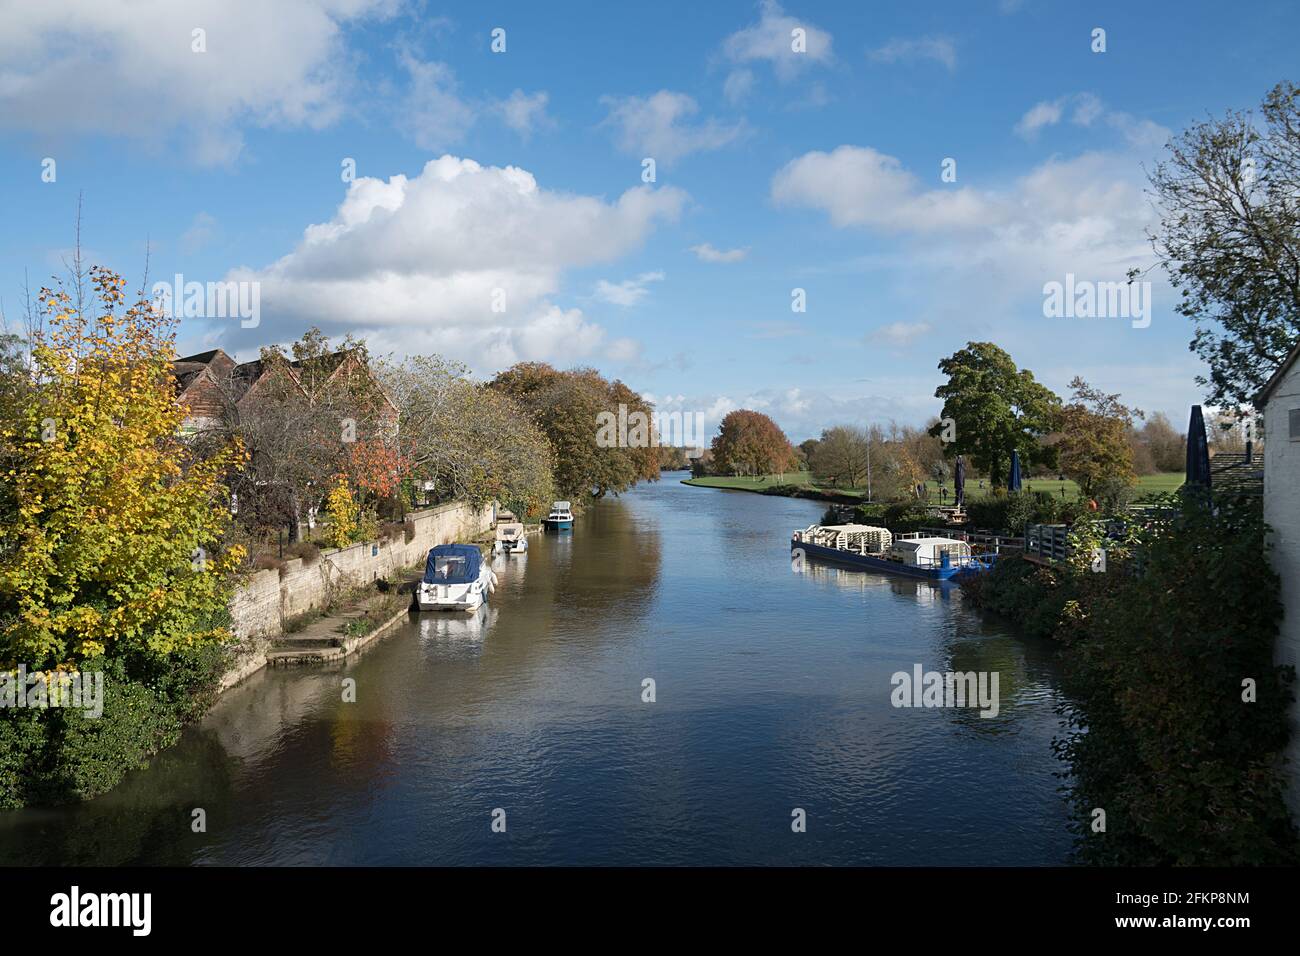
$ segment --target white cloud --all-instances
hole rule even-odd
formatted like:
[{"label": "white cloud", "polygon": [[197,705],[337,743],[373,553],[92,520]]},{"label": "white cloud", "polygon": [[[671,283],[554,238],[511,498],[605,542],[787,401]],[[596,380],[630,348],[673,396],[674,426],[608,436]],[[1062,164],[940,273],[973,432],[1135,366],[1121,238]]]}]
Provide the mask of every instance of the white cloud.
[{"label": "white cloud", "polygon": [[556,122],[546,113],[549,97],[545,91],[526,95],[521,89],[515,89],[507,99],[498,102],[495,107],[506,125],[527,141],[536,130],[552,128]]},{"label": "white cloud", "polygon": [[228,278],[260,281],[263,326],[254,333],[228,332],[239,344],[292,339],[311,323],[336,333],[353,330],[368,337],[375,351],[434,351],[464,360],[476,368],[497,368],[521,359],[571,360],[594,354],[603,342],[604,331],[576,309],[562,309],[553,302],[565,270],[611,261],[639,247],[658,223],[676,219],[687,198],[680,189],[639,186],[611,201],[544,190],[529,172],[516,167],[485,167],[469,159],[446,156],[428,162],[416,177],[357,178],[330,221],[309,226],[293,250],[267,268],[234,270]]},{"label": "white cloud", "polygon": [[1150,120],[1141,119],[1126,112],[1107,109],[1101,99],[1094,94],[1084,92],[1037,103],[1023,115],[1014,128],[1017,135],[1029,140],[1034,139],[1042,128],[1060,123],[1068,108],[1072,108],[1070,122],[1080,127],[1093,128],[1099,122],[1119,133],[1128,145],[1136,149],[1150,150],[1163,146],[1170,136],[1170,130]]},{"label": "white cloud", "polygon": [[886,344],[897,347],[903,347],[931,332],[932,326],[926,322],[911,322],[898,321],[878,328],[868,335],[868,341]]},{"label": "white cloud", "polygon": [[829,154],[814,151],[791,162],[772,179],[772,197],[778,203],[820,209],[835,226],[862,228],[914,240],[895,271],[895,280],[909,290],[919,313],[927,302],[939,303],[936,314],[956,308],[964,315],[977,300],[982,311],[1041,295],[1042,284],[1070,273],[1096,280],[1121,280],[1129,266],[1148,267],[1152,260],[1145,233],[1154,215],[1143,195],[1144,180],[1139,164],[1129,156],[1093,152],[1066,160],[1053,158],[998,191],[927,189],[895,159],[867,147],[842,146]]},{"label": "white cloud", "polygon": [[421,61],[407,50],[399,53],[399,62],[409,75],[409,87],[398,115],[398,124],[417,145],[429,151],[440,151],[461,142],[476,118],[474,109],[459,96],[453,71],[446,63]]},{"label": "white cloud", "polygon": [[770,193],[776,203],[824,209],[836,226],[865,225],[892,231],[934,231],[980,227],[1002,214],[998,207],[983,196],[967,188],[921,191],[916,177],[902,168],[899,160],[868,147],[842,145],[830,153],[812,151],[788,163],[774,177]]},{"label": "white cloud", "polygon": [[663,281],[665,274],[661,271],[645,273],[619,283],[612,283],[605,280],[598,280],[594,294],[595,298],[610,304],[626,307],[634,306],[649,295],[649,283]]},{"label": "white cloud", "polygon": [[[775,0],[760,0],[760,20],[728,36],[724,41],[722,48],[723,55],[732,63],[741,64],[764,62],[771,64],[780,80],[787,81],[811,65],[828,64],[834,60],[832,48],[833,39],[830,33],[802,19],[787,15]],[[794,52],[792,47],[794,29],[804,30],[805,52]]]},{"label": "white cloud", "polygon": [[[355,21],[391,15],[397,0],[239,0],[195,0],[182,4],[166,0],[0,0],[0,128],[50,137],[72,134],[99,134],[137,139],[158,148],[180,146],[195,162],[226,165],[237,159],[243,148],[243,125],[324,127],[340,117],[346,102],[351,63],[344,41],[344,30]],[[206,52],[193,52],[192,30],[205,29]]]},{"label": "white cloud", "polygon": [[734,263],[742,260],[748,255],[748,247],[725,250],[718,249],[708,243],[704,243],[690,247],[690,251],[694,253],[700,261],[712,263]]},{"label": "white cloud", "polygon": [[1043,101],[1036,104],[1022,116],[1015,127],[1015,132],[1023,138],[1033,138],[1041,128],[1058,123],[1063,115],[1064,100],[1059,99],[1055,101]]},{"label": "white cloud", "polygon": [[753,88],[755,81],[755,77],[752,70],[745,68],[738,68],[730,71],[724,84],[724,95],[728,102],[734,105],[738,105],[747,99]]},{"label": "white cloud", "polygon": [[653,158],[659,163],[668,165],[691,153],[719,149],[731,143],[746,133],[747,127],[743,121],[727,124],[712,118],[693,124],[688,120],[700,110],[695,100],[686,94],[662,90],[648,97],[603,97],[601,101],[610,109],[605,122],[617,128],[617,141],[619,148],[635,156]]},{"label": "white cloud", "polygon": [[957,62],[955,46],[951,39],[941,36],[927,36],[914,39],[892,39],[883,46],[868,53],[869,58],[877,62],[890,63],[907,60],[928,59],[938,62],[947,68],[950,72],[956,69]]}]

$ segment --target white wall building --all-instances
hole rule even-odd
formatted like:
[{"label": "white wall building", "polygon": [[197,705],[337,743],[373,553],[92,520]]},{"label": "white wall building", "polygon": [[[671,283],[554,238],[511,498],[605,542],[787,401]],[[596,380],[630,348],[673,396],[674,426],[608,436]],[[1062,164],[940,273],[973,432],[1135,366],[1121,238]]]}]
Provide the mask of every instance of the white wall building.
[{"label": "white wall building", "polygon": [[[1299,344],[1289,355],[1255,401],[1263,413],[1265,443],[1264,518],[1273,531],[1271,561],[1281,580],[1281,595],[1285,610],[1276,652],[1277,663],[1294,665],[1300,671],[1300,348]],[[1288,751],[1290,784],[1288,799],[1293,814],[1300,815],[1300,701],[1296,701],[1291,714],[1292,734]]]}]

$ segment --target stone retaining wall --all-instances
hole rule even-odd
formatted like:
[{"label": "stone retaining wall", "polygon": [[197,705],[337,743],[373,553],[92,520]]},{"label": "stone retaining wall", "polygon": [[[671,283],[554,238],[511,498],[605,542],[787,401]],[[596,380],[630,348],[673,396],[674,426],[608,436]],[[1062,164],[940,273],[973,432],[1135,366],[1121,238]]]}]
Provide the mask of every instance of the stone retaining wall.
[{"label": "stone retaining wall", "polygon": [[333,595],[372,583],[381,578],[394,578],[399,571],[423,560],[429,549],[438,544],[475,538],[493,527],[494,507],[475,508],[465,503],[450,503],[407,515],[414,526],[414,537],[408,543],[402,535],[392,540],[356,544],[343,549],[323,550],[318,558],[307,565],[302,558],[287,559],[282,569],[259,570],[250,575],[231,600],[232,630],[237,641],[235,660],[222,680],[222,691],[265,666],[265,654],[272,640],[281,634],[285,620],[328,605]]}]

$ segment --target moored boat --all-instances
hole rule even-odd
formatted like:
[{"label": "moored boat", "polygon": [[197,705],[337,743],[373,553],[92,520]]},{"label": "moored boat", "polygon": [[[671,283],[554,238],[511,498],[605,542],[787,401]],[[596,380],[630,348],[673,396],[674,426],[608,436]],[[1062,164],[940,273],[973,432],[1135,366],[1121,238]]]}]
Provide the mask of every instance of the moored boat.
[{"label": "moored boat", "polygon": [[573,528],[574,517],[569,501],[555,501],[548,515],[542,522],[545,527],[552,530],[568,530]]},{"label": "moored boat", "polygon": [[481,606],[495,587],[496,577],[491,567],[483,562],[481,552],[477,546],[465,544],[436,545],[428,554],[425,572],[416,590],[416,599],[420,610],[448,610],[473,611]]},{"label": "moored boat", "polygon": [[500,554],[510,554],[526,552],[528,546],[525,526],[520,522],[497,523],[493,553]]},{"label": "moored boat", "polygon": [[814,525],[792,534],[791,549],[796,560],[805,557],[817,558],[868,570],[942,582],[990,570],[997,555],[975,555],[967,541],[918,533],[895,536],[886,529],[867,525],[847,524],[843,525]]}]

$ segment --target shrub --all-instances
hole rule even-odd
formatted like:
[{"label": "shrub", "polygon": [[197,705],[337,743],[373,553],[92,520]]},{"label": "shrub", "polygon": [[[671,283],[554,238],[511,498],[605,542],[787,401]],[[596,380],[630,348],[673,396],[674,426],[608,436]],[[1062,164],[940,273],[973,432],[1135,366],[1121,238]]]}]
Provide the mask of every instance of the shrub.
[{"label": "shrub", "polygon": [[915,501],[899,501],[885,507],[883,517],[886,527],[893,533],[910,533],[932,524],[937,520],[925,504]]},{"label": "shrub", "polygon": [[[1219,497],[1213,504],[1193,496],[1167,496],[1163,518],[1142,523],[1091,518],[1077,522],[1070,536],[1076,548],[1071,560],[1044,568],[1018,558],[1002,561],[984,578],[963,584],[963,591],[980,607],[1020,619],[1032,634],[1052,633],[1061,644],[1068,731],[1054,746],[1069,767],[1077,856],[1087,863],[1122,866],[1224,866],[1293,864],[1300,860],[1297,832],[1284,803],[1280,766],[1289,736],[1287,711],[1293,698],[1294,668],[1274,665],[1272,656],[1282,612],[1277,577],[1261,557],[1266,551],[1259,501]],[[1105,574],[1088,570],[1089,549],[1104,542],[1108,554]],[[1105,832],[1092,832],[1093,808],[1107,811]],[[1253,699],[1242,689],[1252,680]]]},{"label": "shrub", "polygon": [[38,709],[0,708],[0,809],[12,809],[31,804],[58,804],[87,799],[114,788],[128,771],[142,768],[156,752],[175,743],[184,727],[200,718],[214,699],[226,657],[223,647],[207,643],[164,655],[135,654],[128,658],[100,658],[82,667],[82,674],[104,673],[103,713],[97,718],[87,716],[82,710],[67,708]]},{"label": "shrub", "polygon": [[307,541],[299,541],[285,548],[286,556],[302,559],[304,565],[310,565],[320,558],[321,548],[313,542]]}]

